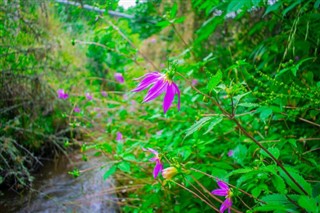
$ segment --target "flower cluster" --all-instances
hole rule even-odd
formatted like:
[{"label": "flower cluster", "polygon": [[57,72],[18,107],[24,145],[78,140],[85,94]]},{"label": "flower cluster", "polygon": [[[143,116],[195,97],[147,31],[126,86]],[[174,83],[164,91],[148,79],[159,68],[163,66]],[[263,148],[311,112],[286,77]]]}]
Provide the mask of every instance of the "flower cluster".
[{"label": "flower cluster", "polygon": [[226,199],[222,204],[220,208],[220,212],[222,213],[226,210],[228,209],[228,213],[232,212],[231,211],[232,202],[231,198],[232,196],[232,192],[228,186],[225,182],[219,180],[217,183],[220,188],[218,189],[213,190],[211,193],[218,196],[222,196],[226,197]]},{"label": "flower cluster", "polygon": [[170,107],[173,101],[176,94],[177,94],[178,98],[178,110],[180,110],[180,91],[177,85],[169,78],[167,74],[162,74],[158,72],[153,72],[151,73],[147,73],[146,75],[142,76],[142,80],[136,88],[131,91],[134,92],[139,92],[146,89],[147,88],[152,85],[153,85],[148,91],[146,96],[144,98],[143,102],[148,102],[153,100],[159,96],[164,93],[166,93],[163,102],[163,109],[165,114]]}]

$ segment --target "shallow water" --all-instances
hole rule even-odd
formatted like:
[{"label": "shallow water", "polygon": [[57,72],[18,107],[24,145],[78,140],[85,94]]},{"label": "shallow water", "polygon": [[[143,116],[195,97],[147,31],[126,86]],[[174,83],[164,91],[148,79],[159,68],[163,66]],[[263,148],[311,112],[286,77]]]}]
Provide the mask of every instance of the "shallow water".
[{"label": "shallow water", "polygon": [[[110,213],[117,212],[116,195],[112,194],[114,186],[112,179],[103,180],[103,175],[108,168],[103,166],[108,162],[99,158],[90,157],[88,161],[83,161],[81,154],[72,153],[69,157],[61,156],[56,160],[45,164],[44,166],[35,177],[35,180],[32,187],[33,189],[25,193],[19,194],[15,192],[5,192],[3,196],[0,197],[0,212],[34,213],[39,212],[49,213],[64,212],[85,212],[91,213],[106,212]],[[82,171],[80,176],[75,178],[67,173],[75,168],[77,168]]]}]

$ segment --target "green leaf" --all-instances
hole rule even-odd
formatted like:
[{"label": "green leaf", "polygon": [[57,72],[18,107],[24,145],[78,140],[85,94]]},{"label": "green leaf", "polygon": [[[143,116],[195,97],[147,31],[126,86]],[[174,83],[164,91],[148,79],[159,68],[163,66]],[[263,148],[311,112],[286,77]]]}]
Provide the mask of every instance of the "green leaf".
[{"label": "green leaf", "polygon": [[171,19],[175,18],[176,15],[178,10],[178,6],[177,3],[174,3],[171,9],[170,15]]},{"label": "green leaf", "polygon": [[285,213],[286,211],[286,207],[282,205],[278,204],[268,204],[258,207],[254,208],[253,211],[256,212],[265,212],[276,211],[277,209],[278,213],[280,211]]},{"label": "green leaf", "polygon": [[223,120],[223,117],[219,116],[220,117],[213,117],[211,122],[210,122],[209,126],[207,130],[204,134],[206,134],[210,132],[213,128]]},{"label": "green leaf", "polygon": [[118,166],[114,165],[106,172],[105,173],[103,176],[103,179],[106,180],[107,179],[116,172],[117,167]]},{"label": "green leaf", "polygon": [[[270,147],[269,149],[268,147],[268,151],[277,159],[279,158],[280,154],[280,152],[278,148],[274,147]],[[260,150],[260,152],[263,156],[271,158],[264,150]]]},{"label": "green leaf", "polygon": [[170,22],[166,20],[164,21],[158,22],[156,25],[160,27],[164,28],[170,25]]},{"label": "green leaf", "polygon": [[221,80],[222,78],[222,74],[221,70],[217,70],[219,71],[212,77],[211,78],[207,86],[208,92],[211,92],[218,84]]},{"label": "green leaf", "polygon": [[285,195],[281,194],[270,194],[272,195],[267,195],[261,198],[261,200],[266,202],[268,204],[287,204],[289,202]]},{"label": "green leaf", "polygon": [[315,212],[313,213],[319,212],[319,206],[318,208],[317,203],[315,199],[313,198],[311,198],[307,196],[301,196],[298,201],[298,204],[307,211],[310,212]]},{"label": "green leaf", "polygon": [[129,161],[137,161],[136,157],[132,154],[126,154],[123,158],[124,160]]},{"label": "green leaf", "polygon": [[271,108],[267,107],[261,107],[256,111],[259,112],[260,112],[260,118],[264,123],[268,117],[272,115],[273,111]]},{"label": "green leaf", "polygon": [[234,101],[234,105],[236,105],[237,106],[241,99],[242,98],[247,95],[251,93],[251,91],[240,95],[236,95],[238,96],[233,97]]},{"label": "green leaf", "polygon": [[317,0],[314,5],[314,8],[317,9],[318,9],[320,4],[320,0]]},{"label": "green leaf", "polygon": [[264,16],[271,12],[278,10],[279,8],[282,4],[282,2],[280,1],[278,2],[277,2],[274,4],[267,7],[266,11],[263,16]]},{"label": "green leaf", "polygon": [[228,176],[231,176],[237,174],[248,173],[254,170],[251,168],[240,168],[242,169],[238,169],[231,171],[233,172],[230,172]]},{"label": "green leaf", "polygon": [[[310,197],[312,194],[312,188],[310,184],[301,176],[294,171],[293,170],[293,169],[289,167],[285,167],[286,169],[289,173],[295,180],[296,182],[302,186],[302,187],[308,194]],[[287,174],[286,174],[281,170],[280,169],[280,174],[285,180],[288,185],[294,190],[299,193],[304,195],[303,191],[289,178]]]},{"label": "green leaf", "polygon": [[258,107],[261,105],[254,103],[239,103],[238,106],[247,107],[249,108],[254,107]]},{"label": "green leaf", "polygon": [[274,186],[279,193],[286,194],[286,186],[284,181],[281,177],[277,175],[273,175],[271,179]]},{"label": "green leaf", "polygon": [[186,131],[186,136],[184,137],[187,137],[195,132],[205,125],[211,118],[212,120],[212,117],[206,117],[202,118],[194,124]]},{"label": "green leaf", "polygon": [[227,13],[233,12],[237,12],[239,9],[243,9],[241,8],[246,5],[247,2],[250,2],[247,0],[234,0],[230,2],[227,9]]},{"label": "green leaf", "polygon": [[118,168],[123,171],[129,173],[130,173],[130,163],[125,161],[121,162],[119,165],[118,163]]},{"label": "green leaf", "polygon": [[283,9],[282,15],[284,16],[290,11],[295,8],[295,7],[301,3],[301,0],[294,0],[296,1],[292,1],[294,2],[290,5],[284,10]]},{"label": "green leaf", "polygon": [[254,7],[260,6],[259,5],[262,0],[252,0],[252,3]]},{"label": "green leaf", "polygon": [[262,191],[268,191],[268,186],[264,184],[259,184],[259,185],[252,189],[251,192],[254,197],[259,197],[259,195],[260,195]]},{"label": "green leaf", "polygon": [[225,20],[221,17],[212,17],[205,22],[203,24],[199,29],[197,32],[198,37],[196,38],[195,43],[199,43],[204,40],[208,39],[209,36],[212,35],[212,34],[218,25],[224,21]]}]

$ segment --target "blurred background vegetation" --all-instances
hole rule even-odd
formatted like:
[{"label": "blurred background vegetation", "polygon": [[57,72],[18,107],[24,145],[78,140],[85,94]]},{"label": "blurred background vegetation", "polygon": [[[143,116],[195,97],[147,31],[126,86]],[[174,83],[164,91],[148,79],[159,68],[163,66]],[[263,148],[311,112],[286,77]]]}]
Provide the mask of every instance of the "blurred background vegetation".
[{"label": "blurred background vegetation", "polygon": [[[110,167],[105,170],[104,179],[114,176],[120,189],[114,191],[122,200],[118,202],[124,212],[179,212],[186,209],[190,212],[212,211],[212,205],[219,209],[220,203],[209,194],[216,187],[215,181],[218,177],[234,186],[233,211],[319,212],[320,188],[319,177],[320,93],[319,50],[320,28],[319,0],[259,0],[237,1],[202,0],[140,1],[132,8],[119,7],[117,0],[76,0],[69,4],[62,1],[5,0],[0,3],[1,33],[0,56],[1,71],[0,116],[0,185],[22,189],[31,183],[33,174],[47,159],[58,153],[67,153],[70,146],[81,151],[84,160],[90,160],[91,156],[85,152],[93,149],[96,156],[105,155],[110,159]],[[174,79],[181,91],[181,112],[174,107],[163,115],[161,98],[142,105],[143,95],[130,92],[138,83],[134,80],[148,72],[157,71],[162,72],[168,68],[177,71]],[[168,181],[161,177],[154,181],[152,175],[152,164],[147,163],[152,156],[141,148],[153,148],[158,150],[165,166],[175,166],[180,169],[179,175]],[[63,89],[70,96],[66,100],[58,99],[57,89]],[[121,85],[114,77],[115,72],[124,75],[125,82]],[[278,166],[280,162],[301,188]],[[121,142],[116,140],[116,132],[121,132],[124,138]],[[254,142],[252,138],[272,154],[273,158]],[[73,111],[78,106],[81,112]]]}]

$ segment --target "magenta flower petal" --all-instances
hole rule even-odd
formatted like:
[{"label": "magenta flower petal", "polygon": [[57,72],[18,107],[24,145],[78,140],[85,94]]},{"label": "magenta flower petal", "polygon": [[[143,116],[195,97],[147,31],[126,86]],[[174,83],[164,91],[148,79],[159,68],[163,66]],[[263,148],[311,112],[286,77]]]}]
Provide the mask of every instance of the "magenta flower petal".
[{"label": "magenta flower petal", "polygon": [[211,192],[211,193],[215,195],[222,196],[227,196],[228,195],[228,191],[227,191],[224,189],[216,189]]},{"label": "magenta flower petal", "polygon": [[159,81],[151,88],[150,89],[147,94],[146,97],[145,97],[143,102],[147,102],[152,100],[156,98],[162,94],[166,88],[168,84],[166,81],[161,80]]},{"label": "magenta flower petal", "polygon": [[221,181],[218,181],[217,183],[220,188],[225,190],[228,191],[229,191],[229,187],[228,186],[225,182]]},{"label": "magenta flower petal", "polygon": [[159,76],[157,75],[150,74],[150,75],[146,77],[146,78],[142,80],[138,86],[138,87],[131,91],[134,92],[138,92],[143,90],[150,86],[150,85],[154,83],[158,80]]},{"label": "magenta flower petal", "polygon": [[162,170],[163,170],[163,166],[159,159],[156,161],[156,165],[153,172],[153,176],[155,179]]},{"label": "magenta flower petal", "polygon": [[231,213],[232,200],[230,198],[226,198],[226,199],[222,204],[220,208],[220,213],[222,213],[227,209],[228,209],[228,213]]},{"label": "magenta flower petal", "polygon": [[143,102],[148,102],[156,98],[162,94],[162,93],[166,93],[165,97],[164,98],[163,105],[164,113],[168,112],[167,111],[171,106],[174,99],[175,94],[179,95],[178,96],[178,104],[177,106],[180,111],[180,91],[177,85],[169,79],[167,75],[159,73],[160,72],[152,72],[154,73],[149,73],[141,77],[143,79],[136,88],[131,91],[134,92],[138,92],[143,90],[147,88],[151,85],[153,85],[148,91],[146,96],[144,98]]},{"label": "magenta flower petal", "polygon": [[167,111],[170,107],[174,98],[175,92],[175,90],[174,85],[169,83],[169,85],[167,87],[166,94],[164,98],[163,104],[163,108],[165,114]]},{"label": "magenta flower petal", "polygon": [[151,148],[148,148],[148,150],[152,153],[156,155],[158,155],[158,152],[155,150]]}]

